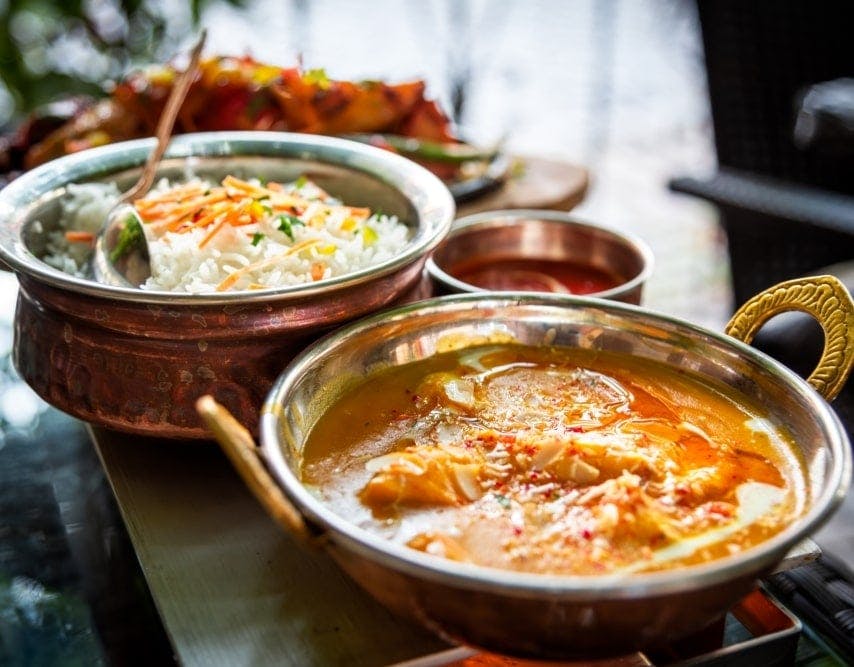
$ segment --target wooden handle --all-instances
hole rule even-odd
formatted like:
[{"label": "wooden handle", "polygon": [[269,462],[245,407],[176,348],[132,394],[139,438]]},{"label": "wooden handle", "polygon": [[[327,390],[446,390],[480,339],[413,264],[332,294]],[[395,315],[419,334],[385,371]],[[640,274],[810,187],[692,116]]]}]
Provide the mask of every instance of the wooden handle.
[{"label": "wooden handle", "polygon": [[196,406],[197,412],[220,445],[242,478],[273,519],[304,544],[314,546],[317,542],[317,538],[309,529],[302,515],[285,496],[261,461],[260,454],[250,433],[232,416],[228,410],[218,403],[208,394],[198,399]]},{"label": "wooden handle", "polygon": [[782,312],[797,310],[810,314],[818,321],[824,332],[825,340],[823,352],[816,368],[807,380],[826,400],[830,401],[838,395],[845,383],[854,365],[854,302],[844,285],[834,276],[825,275],[787,281],[776,285],[752,297],[735,313],[726,327],[726,333],[748,344],[768,319]]}]

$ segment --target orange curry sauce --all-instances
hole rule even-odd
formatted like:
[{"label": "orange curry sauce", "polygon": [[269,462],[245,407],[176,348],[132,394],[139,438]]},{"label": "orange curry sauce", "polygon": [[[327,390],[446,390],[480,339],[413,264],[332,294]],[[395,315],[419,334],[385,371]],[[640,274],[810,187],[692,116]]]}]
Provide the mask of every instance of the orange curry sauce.
[{"label": "orange curry sauce", "polygon": [[338,512],[359,525],[397,542],[444,558],[527,572],[582,575],[655,570],[706,561],[743,550],[778,532],[802,509],[805,479],[792,442],[755,407],[723,390],[666,366],[621,354],[559,348],[492,345],[456,351],[378,372],[337,401],[313,427],[304,451],[303,481]]}]

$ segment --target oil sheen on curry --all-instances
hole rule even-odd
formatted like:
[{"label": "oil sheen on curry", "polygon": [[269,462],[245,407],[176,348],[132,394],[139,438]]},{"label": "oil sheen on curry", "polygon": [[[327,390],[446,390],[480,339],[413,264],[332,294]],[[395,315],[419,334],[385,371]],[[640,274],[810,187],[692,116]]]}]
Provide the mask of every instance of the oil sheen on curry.
[{"label": "oil sheen on curry", "polygon": [[658,363],[610,352],[503,344],[468,348],[378,372],[337,401],[318,421],[305,445],[302,480],[337,512],[372,532],[432,555],[492,567],[536,573],[587,575],[648,571],[699,563],[742,551],[780,531],[803,508],[805,477],[791,441],[760,411],[721,389]]}]

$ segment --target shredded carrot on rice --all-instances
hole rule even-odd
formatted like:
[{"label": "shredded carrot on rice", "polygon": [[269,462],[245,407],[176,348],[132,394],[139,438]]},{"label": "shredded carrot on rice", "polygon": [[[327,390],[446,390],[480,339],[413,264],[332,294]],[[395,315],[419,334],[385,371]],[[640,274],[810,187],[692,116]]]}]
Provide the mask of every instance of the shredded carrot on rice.
[{"label": "shredded carrot on rice", "polygon": [[[192,233],[190,245],[211,254],[220,264],[222,273],[210,285],[219,292],[235,289],[263,289],[258,280],[259,273],[274,269],[289,257],[300,257],[306,280],[319,281],[331,272],[335,274],[342,259],[336,255],[339,246],[328,238],[318,239],[314,230],[323,230],[326,224],[331,224],[330,231],[345,234],[341,238],[366,248],[374,243],[368,223],[372,216],[371,208],[342,205],[312,182],[303,177],[292,183],[250,181],[229,174],[217,185],[195,182],[174,187],[166,191],[154,192],[133,203],[141,220],[151,235],[169,245],[187,247],[187,243],[169,235]],[[225,231],[239,228],[239,237],[246,236],[252,247],[259,246],[241,259],[232,255],[231,245],[234,238]],[[223,241],[213,241],[225,234]]]},{"label": "shredded carrot on rice", "polygon": [[321,241],[317,239],[307,239],[297,243],[284,252],[248,265],[234,271],[216,287],[216,291],[224,291],[232,287],[244,275],[263,268],[274,265],[284,258],[295,254],[303,250],[319,244]]},{"label": "shredded carrot on rice", "polygon": [[66,240],[71,243],[83,243],[94,244],[96,239],[95,235],[93,233],[85,231],[68,230],[65,233]]},{"label": "shredded carrot on rice", "polygon": [[[278,211],[299,215],[313,202],[308,199],[286,192],[282,184],[273,182],[262,186],[228,175],[222,181],[222,185],[206,189],[197,184],[189,184],[175,188],[164,193],[156,193],[136,201],[134,205],[144,223],[148,224],[155,233],[166,231],[181,233],[197,228],[213,226],[214,230],[199,244],[201,248],[222,228],[223,216],[233,227],[254,223],[262,216],[248,209],[250,205],[266,214],[274,214]],[[341,207],[349,212],[352,217],[365,220],[371,213],[370,209],[354,207]],[[312,184],[319,193],[325,193]]]}]

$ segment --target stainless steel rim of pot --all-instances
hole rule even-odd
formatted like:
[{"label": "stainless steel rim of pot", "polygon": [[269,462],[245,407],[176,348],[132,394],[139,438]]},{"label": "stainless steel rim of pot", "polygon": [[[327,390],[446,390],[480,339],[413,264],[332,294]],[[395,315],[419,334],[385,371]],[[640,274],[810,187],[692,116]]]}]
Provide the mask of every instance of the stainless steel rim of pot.
[{"label": "stainless steel rim of pot", "polygon": [[112,144],[69,155],[37,167],[14,180],[0,192],[0,259],[15,271],[32,276],[41,282],[72,292],[124,301],[173,305],[211,305],[300,299],[359,284],[393,272],[427,254],[444,238],[451,225],[455,209],[453,197],[441,180],[420,165],[388,151],[340,138],[279,132],[210,132],[175,136],[162,160],[206,160],[255,157],[307,160],[353,170],[398,190],[410,201],[419,218],[410,223],[417,224],[414,235],[404,252],[389,260],[368,268],[308,285],[243,292],[190,295],[100,284],[92,280],[67,274],[44,263],[29,251],[22,236],[28,212],[46,198],[53,197],[68,184],[104,177],[142,165],[154,145],[155,139],[144,139]]}]

